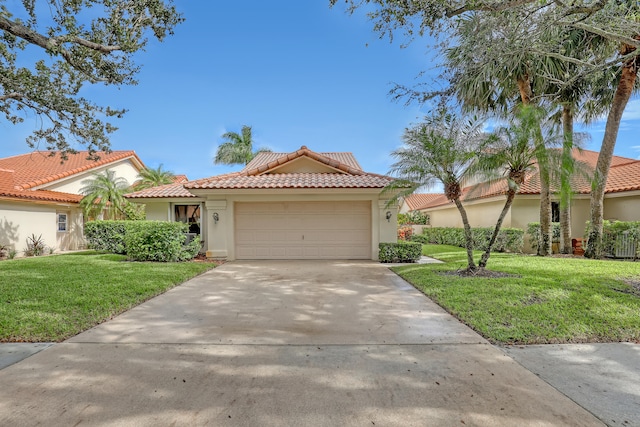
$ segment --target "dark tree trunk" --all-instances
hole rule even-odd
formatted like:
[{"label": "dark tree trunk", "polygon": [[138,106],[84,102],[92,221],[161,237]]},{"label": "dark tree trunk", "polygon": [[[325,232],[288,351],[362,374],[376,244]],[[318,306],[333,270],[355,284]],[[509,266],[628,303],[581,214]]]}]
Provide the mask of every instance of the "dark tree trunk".
[{"label": "dark tree trunk", "polygon": [[489,259],[491,252],[501,228],[501,226],[507,213],[509,210],[516,195],[516,189],[509,188],[506,201],[497,221],[495,228],[488,244],[487,248],[483,254],[479,262],[479,268],[485,268]]},{"label": "dark tree trunk", "polygon": [[563,136],[563,148],[562,159],[560,203],[560,228],[561,232],[560,241],[560,251],[564,254],[570,254],[573,252],[571,242],[571,194],[572,190],[570,180],[573,173],[573,159],[572,155],[573,143],[573,113],[571,105],[564,104],[562,114]]},{"label": "dark tree trunk", "polygon": [[[610,166],[621,120],[622,115],[632,93],[635,84],[637,73],[637,58],[634,58],[631,62],[625,63],[621,71],[621,77],[613,99],[611,109],[608,115],[605,131],[594,175],[594,181],[592,185],[591,200],[591,225],[584,256],[590,258],[598,258],[602,256],[602,241],[604,206],[604,194]],[[631,52],[636,48],[626,45],[622,52],[623,55]]]},{"label": "dark tree trunk", "polygon": [[463,222],[465,239],[465,245],[467,253],[468,263],[467,269],[470,271],[474,271],[478,268],[475,264],[473,252],[473,238],[470,226],[466,212],[458,196],[453,199],[456,206],[460,213]]}]

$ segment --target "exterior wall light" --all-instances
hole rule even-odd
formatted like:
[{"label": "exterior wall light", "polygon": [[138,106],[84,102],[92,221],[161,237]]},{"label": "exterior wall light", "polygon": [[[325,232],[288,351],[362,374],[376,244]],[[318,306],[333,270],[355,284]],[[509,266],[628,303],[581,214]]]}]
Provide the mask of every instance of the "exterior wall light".
[{"label": "exterior wall light", "polygon": [[214,211],[213,216],[214,223],[218,223],[219,219],[219,215],[216,211],[215,213]]},{"label": "exterior wall light", "polygon": [[389,223],[390,221],[390,220],[392,216],[392,215],[391,211],[387,211],[386,214],[386,218]]}]

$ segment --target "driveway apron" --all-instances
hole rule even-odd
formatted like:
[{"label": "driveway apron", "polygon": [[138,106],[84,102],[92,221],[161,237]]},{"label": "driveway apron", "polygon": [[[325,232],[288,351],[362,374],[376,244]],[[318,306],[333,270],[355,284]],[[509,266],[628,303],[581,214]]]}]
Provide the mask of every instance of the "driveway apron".
[{"label": "driveway apron", "polygon": [[599,420],[467,328],[380,263],[361,261],[250,261],[225,264],[88,331],[0,371],[0,425],[97,425],[142,426],[175,425],[256,426],[602,426]]}]

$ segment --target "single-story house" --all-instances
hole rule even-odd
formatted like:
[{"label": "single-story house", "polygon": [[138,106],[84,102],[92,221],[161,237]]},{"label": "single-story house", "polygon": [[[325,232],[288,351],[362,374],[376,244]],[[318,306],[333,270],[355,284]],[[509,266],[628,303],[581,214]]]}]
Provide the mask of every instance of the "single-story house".
[{"label": "single-story house", "polygon": [[392,179],[386,176],[364,172],[352,153],[317,153],[303,146],[292,153],[260,153],[240,171],[187,182],[166,185],[128,194],[127,199],[146,205],[147,219],[196,223],[208,257],[228,260],[245,259],[378,259],[378,242],[396,242],[397,206],[386,207],[391,195],[381,191]]},{"label": "single-story house", "polygon": [[[640,161],[614,155],[612,162],[605,191],[604,206],[604,218],[609,220],[632,221],[640,221]],[[464,188],[462,198],[471,227],[493,227],[505,203],[507,186],[506,179],[492,184],[480,183]],[[528,223],[539,221],[540,192],[540,182],[536,171],[530,171],[527,175],[502,226],[526,230]],[[453,203],[448,201],[443,194],[413,194],[404,200],[401,207],[404,211],[417,210],[430,215],[430,227],[463,227],[459,212]],[[585,225],[590,217],[590,196],[591,186],[589,180],[584,178],[575,178],[572,184],[574,191],[571,207],[571,216],[572,238],[584,238]],[[574,158],[590,169],[594,171],[599,153],[586,150],[573,150]],[[559,221],[559,211],[558,194],[552,200],[552,215],[554,223]]]},{"label": "single-story house", "polygon": [[139,172],[145,167],[134,151],[114,151],[110,153],[101,153],[99,160],[87,160],[89,153],[85,151],[69,155],[67,160],[63,160],[58,153],[53,155],[45,151],[35,151],[31,153],[0,159],[0,245],[7,246],[19,252],[26,248],[26,238],[32,235],[41,236],[46,245],[59,251],[79,249],[84,246],[83,227],[83,214],[79,204],[82,197],[80,190],[83,186],[82,181],[92,178],[93,174],[111,170],[131,184],[135,181]]}]

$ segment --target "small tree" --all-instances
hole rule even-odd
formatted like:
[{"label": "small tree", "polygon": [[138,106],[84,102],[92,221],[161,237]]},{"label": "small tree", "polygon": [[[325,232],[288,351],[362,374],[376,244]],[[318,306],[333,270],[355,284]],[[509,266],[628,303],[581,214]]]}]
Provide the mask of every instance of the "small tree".
[{"label": "small tree", "polygon": [[461,202],[462,184],[469,171],[469,167],[476,157],[483,141],[482,126],[483,122],[475,118],[457,117],[442,108],[425,118],[424,122],[405,130],[403,137],[404,146],[391,153],[396,161],[391,167],[390,173],[398,177],[386,189],[400,190],[396,197],[407,196],[423,186],[429,188],[439,184],[443,184],[445,197],[456,205],[463,221],[467,254],[467,270],[472,271],[477,269],[473,255],[473,242],[471,229],[465,209]]},{"label": "small tree", "polygon": [[80,191],[84,196],[80,203],[84,211],[85,215],[97,217],[102,212],[106,210],[108,219],[117,219],[118,216],[124,214],[124,207],[127,202],[124,195],[129,187],[127,180],[122,177],[116,177],[114,170],[107,170],[104,174],[100,173],[93,174],[93,178],[82,181],[83,186]]}]

